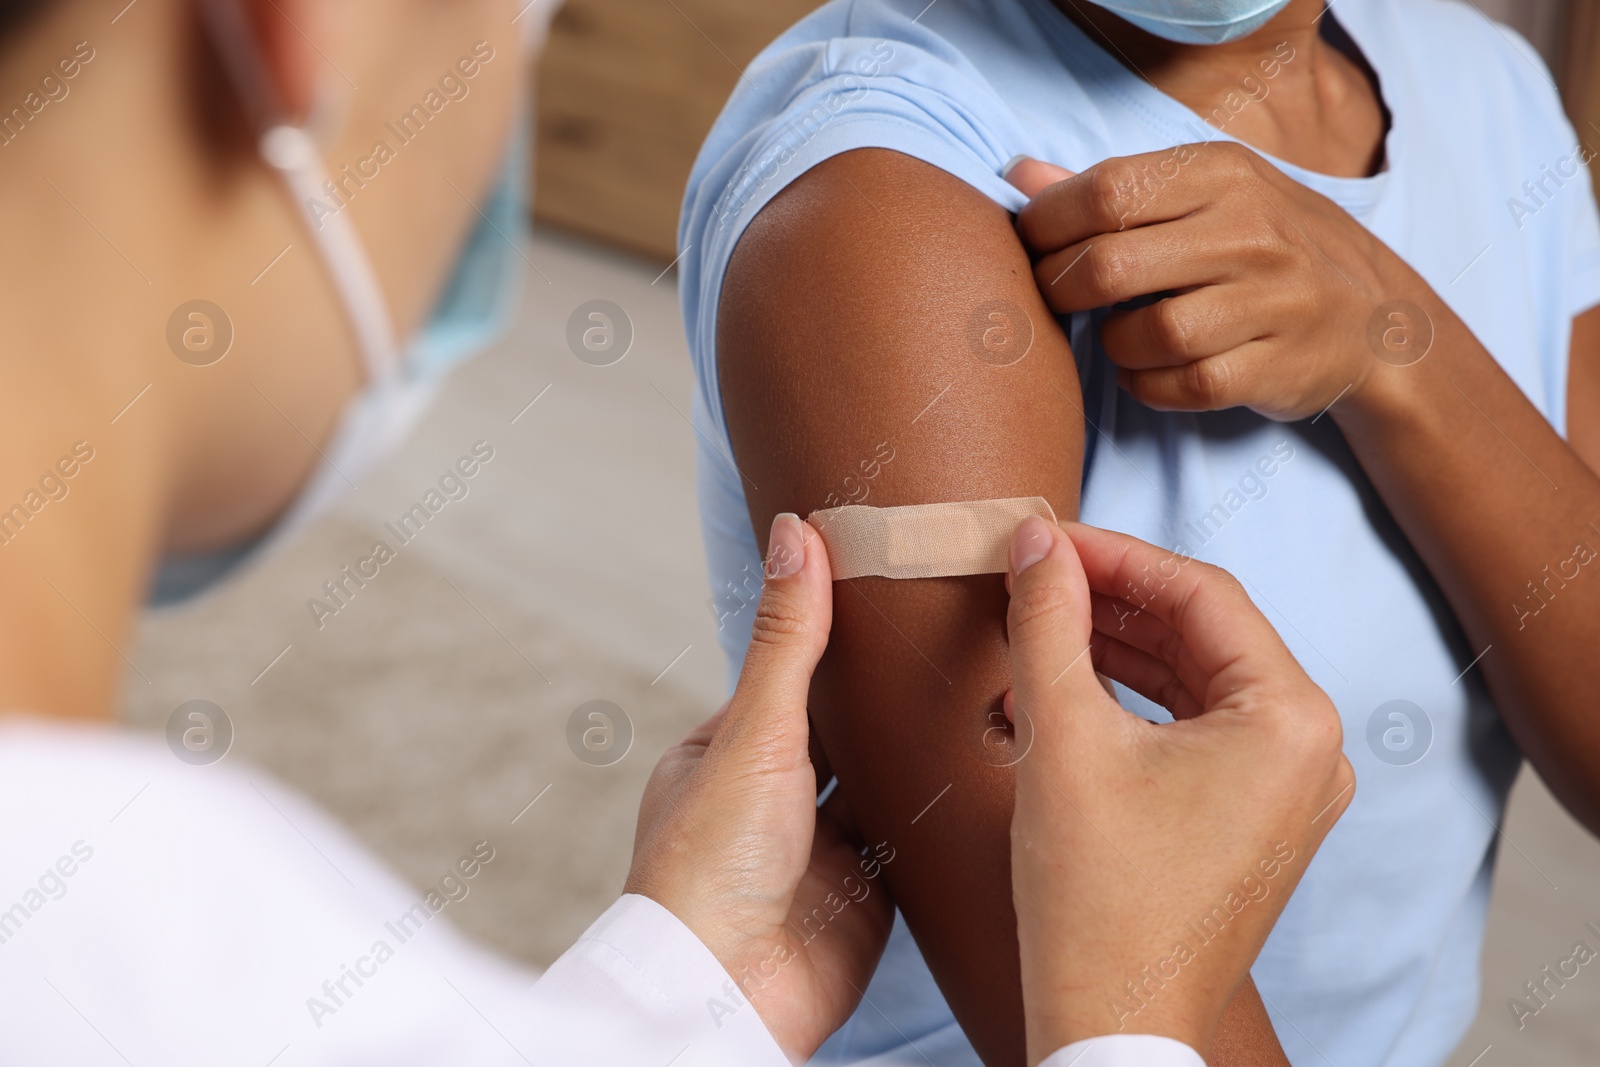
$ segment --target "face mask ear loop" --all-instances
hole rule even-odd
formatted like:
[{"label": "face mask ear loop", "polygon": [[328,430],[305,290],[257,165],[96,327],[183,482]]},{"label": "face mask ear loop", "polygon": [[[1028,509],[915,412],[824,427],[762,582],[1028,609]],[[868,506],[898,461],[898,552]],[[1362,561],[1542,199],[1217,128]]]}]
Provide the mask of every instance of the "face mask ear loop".
[{"label": "face mask ear loop", "polygon": [[359,236],[344,211],[316,217],[309,205],[320,201],[328,179],[315,145],[307,130],[291,125],[276,125],[265,132],[260,141],[261,156],[281,176],[307,230],[316,245],[354,333],[371,384],[385,386],[397,383],[400,367],[398,346],[385,298]]},{"label": "face mask ear loop", "polygon": [[259,140],[260,157],[279,174],[302,221],[317,248],[353,332],[370,384],[384,388],[398,383],[401,361],[387,302],[358,235],[343,211],[319,218],[310,205],[320,202],[327,179],[319,151],[308,130],[285,120],[283,111],[238,0],[206,0],[202,7],[210,35],[240,97],[249,121],[264,131]]}]

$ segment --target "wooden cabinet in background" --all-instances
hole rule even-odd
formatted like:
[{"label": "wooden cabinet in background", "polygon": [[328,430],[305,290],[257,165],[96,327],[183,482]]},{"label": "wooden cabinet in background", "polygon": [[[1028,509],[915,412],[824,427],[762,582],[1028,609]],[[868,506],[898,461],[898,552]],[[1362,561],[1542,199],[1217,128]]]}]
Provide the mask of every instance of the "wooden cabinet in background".
[{"label": "wooden cabinet in background", "polygon": [[690,168],[705,136],[745,68],[761,48],[814,7],[817,0],[568,0],[556,13],[538,75],[538,142],[535,157],[535,217],[539,222],[581,233],[667,263],[675,258],[676,221]]}]

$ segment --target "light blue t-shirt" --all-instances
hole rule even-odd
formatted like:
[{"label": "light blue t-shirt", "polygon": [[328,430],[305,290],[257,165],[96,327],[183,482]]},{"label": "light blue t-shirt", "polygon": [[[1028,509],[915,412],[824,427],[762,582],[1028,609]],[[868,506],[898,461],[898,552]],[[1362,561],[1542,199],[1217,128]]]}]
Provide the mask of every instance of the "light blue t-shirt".
[{"label": "light blue t-shirt", "polygon": [[[1426,1067],[1443,1063],[1472,1020],[1496,826],[1521,758],[1497,715],[1450,608],[1328,417],[1284,426],[1243,410],[1198,414],[1152,412],[1118,390],[1088,315],[1065,321],[1079,367],[1087,418],[1081,519],[1189,553],[1237,573],[1307,670],[1338,704],[1360,787],[1262,952],[1254,974],[1290,1060],[1299,1067]],[[714,338],[722,278],[739,235],[767,201],[814,164],[865,146],[899,150],[953,174],[1014,212],[1025,199],[998,176],[1007,160],[1023,153],[1080,171],[1100,159],[1228,136],[1123,67],[1043,0],[834,0],[781,36],[752,64],[706,142],[690,178],[680,230],[682,307],[698,378],[699,492],[720,635],[734,675],[747,642],[761,566],[721,409]],[[1331,12],[1375,70],[1392,121],[1383,173],[1364,179],[1332,178],[1277,161],[1283,172],[1336,201],[1411,264],[1453,308],[1558,431],[1564,432],[1570,319],[1600,301],[1600,226],[1580,146],[1537,54],[1464,3],[1435,0],[1339,0]],[[902,924],[857,1016],[819,1052],[819,1062],[977,1064]],[[1124,704],[1152,717],[1158,711],[1124,690]]]}]

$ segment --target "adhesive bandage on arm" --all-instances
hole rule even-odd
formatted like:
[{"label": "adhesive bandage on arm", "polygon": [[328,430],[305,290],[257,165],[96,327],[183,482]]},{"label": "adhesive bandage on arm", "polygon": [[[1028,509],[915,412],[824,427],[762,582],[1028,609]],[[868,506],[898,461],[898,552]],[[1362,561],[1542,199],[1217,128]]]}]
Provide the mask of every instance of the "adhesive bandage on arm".
[{"label": "adhesive bandage on arm", "polygon": [[819,531],[828,553],[834,580],[871,576],[906,579],[1006,572],[1009,546],[1015,528],[1031,514],[1056,521],[1049,503],[1042,497],[1015,498],[881,508],[862,505],[850,505],[811,512],[808,522]]}]

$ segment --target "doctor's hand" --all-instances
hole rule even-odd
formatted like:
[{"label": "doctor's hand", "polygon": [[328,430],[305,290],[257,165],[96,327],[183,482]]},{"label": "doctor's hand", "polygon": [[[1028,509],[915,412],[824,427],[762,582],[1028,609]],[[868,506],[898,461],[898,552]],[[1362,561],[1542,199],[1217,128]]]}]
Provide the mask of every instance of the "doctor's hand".
[{"label": "doctor's hand", "polygon": [[764,583],[748,651],[734,695],[722,710],[662,756],[642,800],[632,866],[624,891],[647,895],[675,914],[718,958],[789,1058],[800,1063],[849,1018],[887,942],[894,906],[877,873],[894,855],[885,847],[857,850],[843,828],[849,823],[837,790],[820,811],[816,804],[818,781],[808,753],[807,697],[812,673],[825,648],[831,624],[831,574],[824,544],[814,529],[792,515],[779,515],[772,526]]},{"label": "doctor's hand", "polygon": [[[1225,1006],[1242,981],[1314,853],[1353,795],[1354,772],[1341,750],[1341,723],[1329,698],[1311,681],[1236,580],[1224,571],[1122,535],[1074,523],[1062,528],[1034,516],[1019,526],[1012,541],[1008,624],[1014,689],[1006,700],[1021,745],[1031,733],[1031,747],[1017,765],[1012,860],[1030,1064],[1074,1041],[1115,1032],[1155,1034],[1183,1040],[1206,1057]],[[1096,669],[1171,710],[1176,722],[1154,725],[1122,709],[1097,679]]]},{"label": "doctor's hand", "polygon": [[1141,402],[1158,409],[1211,410],[1245,406],[1268,418],[1287,421],[1316,415],[1336,402],[1357,403],[1396,377],[1381,370],[1419,360],[1433,341],[1432,315],[1450,314],[1421,277],[1339,205],[1290,178],[1250,149],[1236,143],[1216,141],[1103,161],[1079,174],[1027,158],[1007,171],[1008,181],[1033,198],[1018,214],[1017,229],[1035,263],[1035,279],[1051,310],[1061,313],[1107,308],[1139,297],[1170,294],[1142,308],[1114,312],[1104,323],[1100,340],[1124,387]]}]

